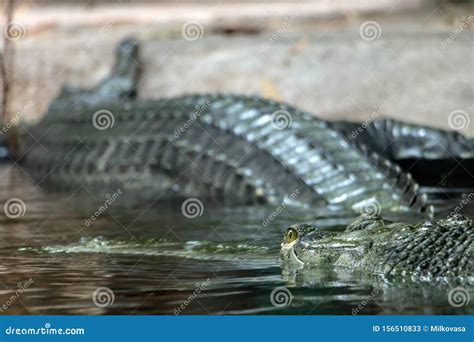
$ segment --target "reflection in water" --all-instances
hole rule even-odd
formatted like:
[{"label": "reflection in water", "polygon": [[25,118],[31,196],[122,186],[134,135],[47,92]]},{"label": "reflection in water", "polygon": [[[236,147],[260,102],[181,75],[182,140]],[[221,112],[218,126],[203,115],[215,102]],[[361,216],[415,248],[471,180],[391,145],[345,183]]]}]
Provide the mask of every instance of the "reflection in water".
[{"label": "reflection in water", "polygon": [[[191,219],[181,214],[181,201],[144,205],[139,199],[128,196],[126,191],[92,222],[86,223],[107,197],[78,192],[74,196],[49,194],[32,185],[27,176],[17,169],[3,166],[0,170],[0,201],[2,205],[10,198],[20,198],[25,204],[25,214],[16,218],[0,215],[0,296],[1,314],[275,314],[464,314],[473,312],[472,303],[458,308],[449,305],[447,295],[450,285],[390,283],[385,280],[346,270],[327,268],[289,270],[282,268],[278,259],[279,247],[285,229],[290,223],[313,220],[321,228],[333,230],[342,229],[350,218],[321,216],[323,212],[284,210],[268,226],[262,223],[273,210],[269,208],[216,208],[202,199],[205,208],[203,216]],[[108,306],[94,305],[93,296],[98,288],[110,288],[114,301]],[[271,292],[278,287],[286,287],[291,298],[287,305],[277,306],[272,304]]]}]

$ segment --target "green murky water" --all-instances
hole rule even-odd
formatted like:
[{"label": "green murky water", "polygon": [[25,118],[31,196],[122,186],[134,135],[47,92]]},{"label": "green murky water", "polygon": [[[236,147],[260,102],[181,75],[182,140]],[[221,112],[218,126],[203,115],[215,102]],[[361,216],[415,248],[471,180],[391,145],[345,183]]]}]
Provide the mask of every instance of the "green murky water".
[{"label": "green murky water", "polygon": [[[457,308],[449,304],[448,293],[454,285],[390,283],[355,272],[331,269],[312,269],[296,272],[283,269],[278,259],[279,247],[285,228],[293,222],[314,220],[316,210],[301,211],[281,210],[269,224],[262,224],[276,208],[219,208],[203,201],[202,215],[191,219],[183,215],[180,201],[170,203],[133,200],[125,192],[117,198],[81,193],[57,195],[46,193],[34,185],[23,171],[4,165],[0,170],[0,203],[5,207],[7,200],[20,199],[19,211],[0,215],[0,314],[322,314],[464,314],[474,312],[472,302]],[[333,230],[342,229],[349,218],[320,217],[316,221],[322,227]],[[104,211],[94,214],[108,199],[110,203]]]}]

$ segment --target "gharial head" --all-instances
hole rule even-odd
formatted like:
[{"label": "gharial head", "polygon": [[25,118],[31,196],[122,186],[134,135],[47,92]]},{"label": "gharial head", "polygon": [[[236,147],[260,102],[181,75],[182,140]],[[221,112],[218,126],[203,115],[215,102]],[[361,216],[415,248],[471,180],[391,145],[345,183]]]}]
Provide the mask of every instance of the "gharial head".
[{"label": "gharial head", "polygon": [[[281,257],[284,262],[295,265],[302,265],[306,263],[335,262],[342,253],[346,250],[350,250],[362,245],[370,240],[371,236],[362,232],[370,231],[374,232],[387,223],[378,215],[371,215],[365,214],[360,216],[347,226],[344,232],[332,232],[319,229],[312,225],[306,224],[294,224],[287,229],[284,235],[284,239],[281,245]],[[342,234],[351,234],[346,236],[348,238],[342,238]],[[340,236],[337,238],[333,237]]]}]

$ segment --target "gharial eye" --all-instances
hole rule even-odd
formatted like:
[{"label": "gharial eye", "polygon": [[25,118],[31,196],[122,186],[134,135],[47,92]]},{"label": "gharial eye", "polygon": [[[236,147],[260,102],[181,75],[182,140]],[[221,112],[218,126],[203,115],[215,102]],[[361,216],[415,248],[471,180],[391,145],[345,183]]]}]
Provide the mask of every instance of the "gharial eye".
[{"label": "gharial eye", "polygon": [[293,228],[288,228],[285,234],[285,241],[286,243],[290,243],[296,240],[298,236],[298,232]]}]

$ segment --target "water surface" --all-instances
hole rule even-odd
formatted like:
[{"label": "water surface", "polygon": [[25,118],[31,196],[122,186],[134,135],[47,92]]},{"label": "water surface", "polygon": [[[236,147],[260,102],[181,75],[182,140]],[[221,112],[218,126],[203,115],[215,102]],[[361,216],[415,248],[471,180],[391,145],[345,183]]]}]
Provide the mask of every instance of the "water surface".
[{"label": "water surface", "polygon": [[[0,203],[4,205],[10,199],[20,199],[24,206],[17,217],[0,216],[0,296],[1,314],[299,314],[466,314],[474,312],[472,303],[458,308],[448,304],[448,293],[454,285],[394,283],[354,272],[329,268],[311,269],[297,272],[283,268],[277,256],[284,232],[290,223],[313,220],[324,229],[341,230],[349,218],[334,218],[322,216],[315,208],[302,211],[280,210],[273,220],[263,223],[275,209],[267,207],[255,208],[218,207],[203,200],[202,216],[191,218],[183,216],[181,201],[172,202],[132,200],[125,192],[116,199],[113,194],[103,196],[82,191],[63,194],[46,193],[33,183],[21,170],[4,165],[0,170]],[[115,199],[98,215],[94,214],[107,199]]]}]

